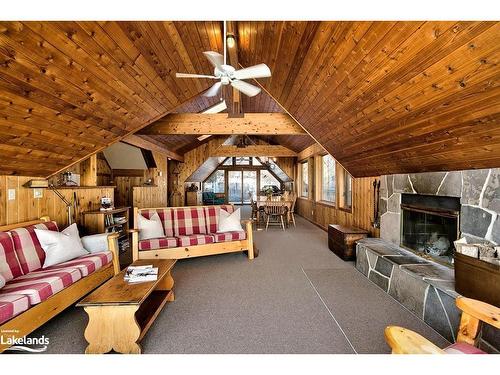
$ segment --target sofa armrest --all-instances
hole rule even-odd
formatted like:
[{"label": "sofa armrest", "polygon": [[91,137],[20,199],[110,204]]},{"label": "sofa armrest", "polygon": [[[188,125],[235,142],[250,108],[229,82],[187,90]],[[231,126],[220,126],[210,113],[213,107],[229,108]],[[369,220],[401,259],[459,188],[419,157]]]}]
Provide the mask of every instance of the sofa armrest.
[{"label": "sofa armrest", "polygon": [[389,326],[385,328],[384,334],[386,341],[391,348],[393,354],[445,354],[444,351],[422,336],[415,332],[398,326]]},{"label": "sofa armrest", "polygon": [[248,258],[250,259],[254,259],[254,254],[253,235],[252,220],[246,220],[242,220],[241,223],[246,226],[245,227],[246,236],[247,240],[248,252]]},{"label": "sofa armrest", "polygon": [[133,261],[135,261],[139,259],[138,247],[139,245],[139,229],[130,229],[129,232],[131,235],[132,249],[132,253]]},{"label": "sofa armrest", "polygon": [[108,249],[113,255],[113,264],[114,274],[117,275],[120,271],[119,250],[118,242],[119,234],[120,233],[111,233],[107,235]]}]

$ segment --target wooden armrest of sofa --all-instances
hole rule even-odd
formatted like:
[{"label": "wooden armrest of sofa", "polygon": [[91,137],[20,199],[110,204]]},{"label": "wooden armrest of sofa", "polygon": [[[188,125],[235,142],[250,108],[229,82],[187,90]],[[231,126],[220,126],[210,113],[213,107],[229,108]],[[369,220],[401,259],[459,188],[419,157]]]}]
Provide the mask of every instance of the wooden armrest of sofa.
[{"label": "wooden armrest of sofa", "polygon": [[109,233],[107,237],[108,246],[108,250],[112,252],[113,256],[113,261],[112,259],[114,274],[117,275],[120,271],[119,250],[118,242],[119,234],[120,233]]},{"label": "wooden armrest of sofa", "polygon": [[384,334],[386,341],[391,348],[393,354],[445,354],[445,352],[427,339],[415,332],[398,326],[389,326],[385,328]]},{"label": "wooden armrest of sofa", "polygon": [[497,307],[484,302],[464,297],[458,297],[456,300],[457,307],[465,313],[481,321],[500,329],[500,308]]},{"label": "wooden armrest of sofa", "polygon": [[500,327],[500,308],[494,306],[480,301],[464,297],[458,297],[456,300],[456,305],[462,312],[457,338],[457,342],[461,342],[476,346],[481,329],[482,321],[499,329]]}]

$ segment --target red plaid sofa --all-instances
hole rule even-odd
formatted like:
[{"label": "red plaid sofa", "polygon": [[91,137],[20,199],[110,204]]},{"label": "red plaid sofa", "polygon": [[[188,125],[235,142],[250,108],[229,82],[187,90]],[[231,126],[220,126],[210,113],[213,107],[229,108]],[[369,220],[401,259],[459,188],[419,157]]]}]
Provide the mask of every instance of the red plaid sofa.
[{"label": "red plaid sofa", "polygon": [[138,214],[148,219],[155,213],[158,213],[165,233],[165,237],[145,240],[139,240],[139,231],[136,227],[132,232],[132,243],[133,259],[177,259],[233,252],[248,251],[248,259],[254,259],[252,224],[250,220],[243,220],[245,230],[222,233],[218,233],[218,226],[219,210],[224,210],[232,214],[235,208],[231,205],[214,206],[167,207],[161,208],[134,208],[134,224],[138,222]]},{"label": "red plaid sofa", "polygon": [[12,339],[22,337],[30,333],[120,271],[117,254],[117,234],[108,235],[108,250],[91,254],[43,269],[45,254],[35,234],[34,228],[58,231],[57,223],[44,217],[41,220],[0,227],[0,278],[3,286],[0,291],[0,353],[9,347]]}]

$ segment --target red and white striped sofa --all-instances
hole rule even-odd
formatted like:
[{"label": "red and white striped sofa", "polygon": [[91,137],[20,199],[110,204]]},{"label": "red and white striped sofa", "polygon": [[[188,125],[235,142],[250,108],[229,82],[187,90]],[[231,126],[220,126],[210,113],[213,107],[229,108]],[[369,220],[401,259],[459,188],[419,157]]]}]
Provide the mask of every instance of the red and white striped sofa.
[{"label": "red and white striped sofa", "polygon": [[91,254],[43,269],[45,254],[35,234],[34,228],[58,231],[57,223],[44,218],[40,220],[0,227],[0,286],[5,284],[0,290],[0,353],[9,347],[13,338],[20,338],[28,334],[74,303],[115,274],[119,272],[119,266],[117,254],[117,234],[108,235],[108,250]]},{"label": "red and white striped sofa", "polygon": [[245,230],[229,232],[218,233],[218,226],[219,210],[224,210],[230,213],[234,212],[234,206],[229,205],[213,206],[168,207],[160,208],[134,208],[134,224],[137,225],[138,214],[148,219],[156,212],[162,221],[164,231],[166,236],[162,238],[143,240],[139,240],[139,229],[132,230],[132,241],[133,259],[177,259],[233,252],[248,251],[248,259],[254,259],[252,224],[251,220],[242,220]]}]

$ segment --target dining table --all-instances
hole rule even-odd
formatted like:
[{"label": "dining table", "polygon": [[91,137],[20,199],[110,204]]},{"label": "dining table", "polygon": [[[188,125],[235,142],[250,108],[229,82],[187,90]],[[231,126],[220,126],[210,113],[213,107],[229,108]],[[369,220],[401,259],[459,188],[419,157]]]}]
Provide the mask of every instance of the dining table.
[{"label": "dining table", "polygon": [[[287,206],[287,223],[291,223],[291,209],[293,204],[293,200],[291,199],[274,199],[274,198],[270,200],[266,197],[264,196],[259,196],[256,201],[257,208],[263,207],[269,202],[278,202],[282,203],[286,208]],[[260,215],[257,215],[257,219],[256,221],[258,227],[260,220]]]}]

